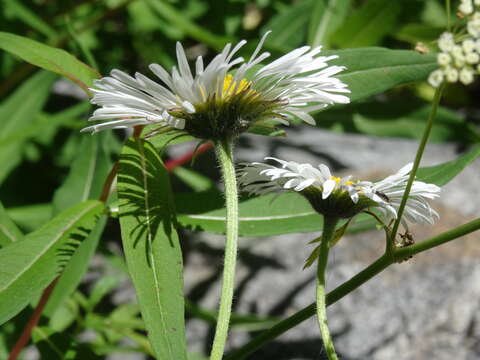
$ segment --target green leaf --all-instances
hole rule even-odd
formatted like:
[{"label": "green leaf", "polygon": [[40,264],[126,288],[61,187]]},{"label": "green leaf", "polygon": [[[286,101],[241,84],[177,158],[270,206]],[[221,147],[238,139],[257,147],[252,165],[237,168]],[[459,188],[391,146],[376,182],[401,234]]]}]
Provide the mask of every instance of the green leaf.
[{"label": "green leaf", "polygon": [[0,262],[2,266],[0,272],[0,324],[10,319],[20,311],[48,285],[62,270],[79,244],[92,229],[98,217],[104,208],[103,204],[97,201],[89,201],[77,205],[63,212],[36,231],[25,236],[24,240],[13,243],[0,250]]},{"label": "green leaf", "polygon": [[[0,115],[2,130],[0,133],[0,161],[1,165],[0,174],[0,183],[6,178],[10,171],[14,169],[21,160],[23,145],[27,139],[38,134],[30,131],[31,126],[35,123],[37,117],[44,105],[49,95],[49,90],[56,76],[46,72],[39,72],[30,78],[22,85],[0,105]],[[19,138],[15,138],[17,134],[21,134]]]},{"label": "green leaf", "polygon": [[406,24],[398,30],[395,34],[395,38],[404,41],[414,44],[418,42],[426,42],[426,43],[435,41],[445,29],[444,27],[436,27],[431,25],[423,24]]},{"label": "green leaf", "polygon": [[[387,102],[376,100],[354,104],[340,108],[334,108],[318,114],[317,126],[340,132],[358,133],[386,137],[400,137],[417,139],[421,138],[425,125],[425,121],[431,109],[431,104],[420,102],[414,98],[408,98],[399,100],[391,99]],[[479,137],[470,124],[464,121],[462,116],[444,107],[439,107],[435,121],[430,137],[430,142],[458,141],[463,143],[474,142],[478,141]]]},{"label": "green leaf", "polygon": [[92,86],[93,80],[100,77],[99,73],[64,50],[52,47],[24,37],[4,32],[0,32],[0,48],[19,57],[24,60],[34,65],[61,75],[67,78],[79,86],[90,96],[88,88]]},{"label": "green leaf", "polygon": [[330,35],[336,31],[345,21],[351,6],[351,0],[317,0],[316,4],[312,11],[309,28],[308,37],[308,43],[312,46],[317,46],[321,45],[325,47],[329,46]]},{"label": "green leaf", "polygon": [[[106,146],[107,141],[113,134],[106,132],[91,136],[84,136],[78,150],[77,156],[73,161],[69,175],[63,185],[56,191],[53,201],[53,210],[55,214],[66,209],[74,204],[91,199],[98,199],[101,193],[103,185],[112,165],[109,152]],[[53,315],[55,310],[77,287],[86,272],[91,259],[94,254],[106,223],[106,216],[102,216],[91,233],[82,243],[64,270],[47,303],[44,314],[48,316]]]},{"label": "green leaf", "polygon": [[338,55],[338,59],[331,60],[329,64],[334,65],[345,66],[346,70],[342,71],[337,77],[347,84],[352,93],[349,96],[351,101],[357,101],[373,95],[381,93],[398,85],[410,82],[421,81],[425,80],[431,72],[437,68],[436,58],[435,54],[420,54],[414,51],[406,50],[390,50],[385,48],[373,47],[364,48],[340,50],[333,52],[328,51],[323,54],[330,55]]},{"label": "green leaf", "polygon": [[112,134],[105,131],[94,136],[84,136],[77,150],[77,154],[72,163],[69,175],[63,185],[55,192],[53,200],[53,209],[54,215],[77,203],[85,201],[89,199],[98,199],[101,193],[104,182],[111,168],[112,164],[109,153],[104,144]]},{"label": "green leaf", "polygon": [[206,44],[219,51],[232,39],[217,35],[211,32],[205,28],[198,25],[187,17],[173,6],[168,3],[163,1],[147,0],[148,4],[154,12],[156,12],[172,24],[172,26],[176,27],[184,32],[194,39]]},{"label": "green leaf", "polygon": [[465,167],[480,156],[480,146],[475,146],[471,151],[461,156],[456,159],[439,165],[428,167],[420,168],[417,172],[416,176],[417,180],[419,180],[430,183],[436,184],[437,186],[441,186],[445,185],[458,175]]},{"label": "green leaf", "polygon": [[12,221],[6,212],[1,202],[0,203],[0,248],[7,245],[20,240],[23,238],[23,234],[18,228],[16,224]]},{"label": "green leaf", "polygon": [[309,0],[306,0],[295,3],[273,17],[266,25],[262,27],[261,33],[271,30],[272,34],[266,39],[265,46],[284,52],[290,51],[290,50],[303,44],[304,42],[309,16],[313,7],[313,1]]},{"label": "green leaf", "polygon": [[215,185],[212,180],[208,178],[193,170],[183,167],[179,166],[174,168],[172,172],[184,183],[190,187],[193,191],[198,192],[207,191],[213,189]]},{"label": "green leaf", "polygon": [[8,208],[6,210],[9,217],[25,232],[29,232],[33,231],[38,228],[42,225],[50,220],[52,212],[52,207],[50,203],[44,204],[38,204],[30,205]]},{"label": "green leaf", "polygon": [[130,139],[123,148],[118,175],[118,192],[120,204],[120,221],[124,250],[130,275],[133,281],[148,335],[158,359],[176,360],[186,359],[186,354],[182,268],[182,255],[175,227],[175,213],[168,175],[155,148],[149,142],[138,139]]},{"label": "green leaf", "polygon": [[[253,236],[257,237],[277,235],[295,232],[304,232],[317,231],[321,229],[322,217],[313,210],[308,202],[301,195],[292,193],[285,193],[277,195],[269,195],[251,198],[241,201],[239,205],[240,216],[239,221],[240,226],[239,231],[240,236]],[[184,227],[190,229],[224,234],[225,211],[221,194],[211,192],[201,193],[176,194],[176,202],[179,222]]]},{"label": "green leaf", "polygon": [[396,21],[401,9],[401,5],[399,1],[383,0],[369,0],[364,5],[349,16],[348,22],[348,26],[341,27],[332,37],[332,42],[340,48],[370,46],[378,44],[382,38],[393,30],[396,25]]},{"label": "green leaf", "polygon": [[20,20],[29,26],[33,29],[36,30],[44,35],[49,38],[55,37],[56,31],[41,18],[31,10],[27,7],[23,5],[20,1],[16,0],[4,0],[5,13],[10,13],[11,16]]}]

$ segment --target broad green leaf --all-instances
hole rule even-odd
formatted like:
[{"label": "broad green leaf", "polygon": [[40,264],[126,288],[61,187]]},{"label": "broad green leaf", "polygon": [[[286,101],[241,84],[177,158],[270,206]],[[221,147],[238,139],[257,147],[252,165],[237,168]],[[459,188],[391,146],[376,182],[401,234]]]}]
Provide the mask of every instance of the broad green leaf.
[{"label": "broad green leaf", "polygon": [[23,236],[22,232],[18,229],[17,225],[12,221],[6,212],[1,202],[0,203],[0,248],[1,248],[11,243],[21,240]]},{"label": "broad green leaf", "polygon": [[416,175],[417,179],[426,182],[436,184],[437,186],[441,186],[445,185],[458,175],[465,167],[480,156],[480,146],[475,146],[472,150],[454,160],[441,164],[435,166],[420,168]]},{"label": "broad green leaf", "polygon": [[41,18],[26,6],[22,4],[20,0],[4,0],[4,4],[6,15],[9,17],[13,17],[18,19],[47,37],[52,38],[56,36],[56,31],[48,24]]},{"label": "broad green leaf", "polygon": [[[318,231],[322,226],[322,217],[313,210],[308,202],[301,195],[292,193],[285,193],[278,195],[269,195],[251,198],[241,201],[239,205],[240,214],[239,219],[240,226],[239,231],[240,236],[268,236],[296,232],[303,232]],[[221,194],[210,192],[205,193],[185,194],[176,194],[177,213],[178,219],[182,226],[189,229],[219,233],[224,233],[225,211]]]},{"label": "broad green leaf", "polygon": [[0,48],[19,57],[24,60],[34,65],[61,75],[67,78],[79,86],[90,96],[88,88],[92,86],[93,80],[100,77],[99,73],[64,50],[52,47],[30,39],[10,33],[0,32]]},{"label": "broad green leaf", "polygon": [[[46,72],[39,72],[29,79],[4,101],[0,104],[0,118],[2,130],[0,133],[0,163],[2,164],[0,170],[0,183],[6,178],[9,173],[21,160],[23,145],[28,138],[32,137],[37,134],[29,130],[34,123],[35,123],[37,116],[43,107],[49,95],[49,90],[56,76]],[[16,134],[21,136],[16,139]]]},{"label": "broad green leaf", "polygon": [[312,12],[310,20],[308,36],[308,43],[312,46],[317,46],[321,45],[325,47],[329,46],[330,35],[336,31],[345,21],[351,6],[351,0],[317,0]]},{"label": "broad green leaf", "polygon": [[8,208],[6,210],[9,217],[25,232],[29,232],[33,231],[38,228],[42,225],[50,220],[52,212],[52,206],[49,202],[45,204],[38,204],[30,205]]},{"label": "broad green leaf", "polygon": [[129,272],[135,287],[142,314],[152,346],[158,358],[174,360],[186,359],[182,265],[182,255],[175,227],[175,212],[168,174],[156,150],[150,142],[131,138],[123,148],[118,175],[118,190],[120,209],[120,221],[123,245]]},{"label": "broad green leaf", "polygon": [[[112,166],[109,152],[105,145],[111,133],[106,132],[91,136],[83,137],[76,157],[73,162],[69,175],[63,185],[56,191],[53,201],[53,210],[55,214],[66,209],[74,204],[91,199],[98,199],[100,195],[106,178]],[[82,243],[64,270],[48,302],[44,312],[47,316],[52,315],[55,310],[77,287],[86,272],[91,259],[94,254],[106,223],[106,217],[102,216],[91,233]]]},{"label": "broad green leaf", "polygon": [[0,324],[10,319],[20,311],[48,285],[62,270],[82,240],[89,234],[101,212],[104,208],[103,204],[97,201],[89,201],[77,205],[63,212],[36,231],[25,236],[23,241],[13,243],[0,250],[0,262],[2,266],[0,270]]},{"label": "broad green leaf", "polygon": [[434,54],[420,54],[414,51],[406,50],[390,50],[385,48],[374,47],[340,50],[333,52],[328,51],[324,53],[328,55],[333,54],[338,55],[338,59],[331,60],[329,64],[334,65],[345,66],[346,70],[342,71],[337,77],[347,84],[351,92],[349,96],[351,101],[357,101],[373,95],[381,93],[398,85],[410,82],[421,81],[425,80],[432,71],[437,68],[436,57]]},{"label": "broad green leaf", "polygon": [[401,10],[401,5],[399,1],[383,0],[368,0],[362,7],[357,10],[349,17],[347,25],[340,28],[332,37],[332,42],[340,48],[370,46],[375,45],[396,26],[396,20]]}]

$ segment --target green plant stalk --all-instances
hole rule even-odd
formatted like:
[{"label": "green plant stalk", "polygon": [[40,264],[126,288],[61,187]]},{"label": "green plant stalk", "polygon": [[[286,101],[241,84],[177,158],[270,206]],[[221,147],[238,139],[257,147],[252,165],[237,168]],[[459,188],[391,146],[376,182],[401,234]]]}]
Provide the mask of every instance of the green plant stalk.
[{"label": "green plant stalk", "polygon": [[[331,305],[359,287],[394,263],[448,242],[480,229],[480,217],[463,225],[407,247],[396,249],[393,256],[385,254],[356,275],[327,294],[326,299],[326,307]],[[237,360],[244,359],[267,343],[316,314],[316,304],[312,303],[306,307],[287,318],[281,321],[268,330],[265,331],[240,348],[234,351],[224,358],[226,360]]]},{"label": "green plant stalk", "polygon": [[451,2],[450,0],[446,0],[445,3],[446,10],[447,14],[447,31],[450,32],[451,30]]},{"label": "green plant stalk", "polygon": [[432,103],[432,107],[429,115],[425,129],[417,151],[412,169],[405,189],[400,206],[397,213],[397,217],[392,229],[390,239],[390,246],[393,246],[395,239],[401,220],[404,211],[411,189],[413,183],[415,179],[416,173],[419,167],[422,156],[423,156],[424,150],[428,141],[436,114],[445,85],[443,82],[436,90],[434,96]]},{"label": "green plant stalk", "polygon": [[329,243],[333,237],[335,232],[335,228],[338,222],[338,218],[333,218],[325,216],[319,254],[317,273],[316,302],[316,306],[317,318],[324,346],[329,360],[338,360],[328,327],[326,307],[326,292],[325,288],[326,286],[325,275],[328,261]]},{"label": "green plant stalk", "polygon": [[210,360],[221,360],[223,357],[224,349],[227,337],[231,312],[233,298],[235,270],[237,253],[238,231],[238,202],[237,185],[233,157],[233,140],[229,139],[215,144],[215,149],[222,171],[225,189],[226,209],[226,237],[224,267],[220,303],[219,311],[215,334],[211,353]]}]

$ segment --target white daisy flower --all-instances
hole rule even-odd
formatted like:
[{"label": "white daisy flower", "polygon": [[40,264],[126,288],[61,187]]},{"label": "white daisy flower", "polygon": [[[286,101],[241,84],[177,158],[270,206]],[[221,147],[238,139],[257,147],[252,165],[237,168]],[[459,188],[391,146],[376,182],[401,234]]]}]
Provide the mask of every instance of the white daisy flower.
[{"label": "white daisy flower", "polygon": [[139,73],[133,77],[119,70],[112,70],[110,75],[94,82],[93,95],[91,102],[100,106],[89,120],[102,122],[82,130],[95,132],[105,129],[124,128],[139,125],[157,124],[183,130],[196,137],[214,139],[235,136],[264,121],[273,119],[288,126],[288,119],[297,117],[310,124],[316,123],[309,113],[335,103],[349,103],[349,98],[345,94],[350,92],[345,84],[334,76],[345,69],[341,66],[328,66],[328,62],[338,56],[319,56],[321,48],[305,46],[294,50],[264,66],[258,65],[271,55],[267,52],[260,52],[268,32],[262,38],[248,61],[235,55],[247,41],[243,40],[233,47],[229,43],[206,67],[200,55],[195,62],[195,72],[191,71],[182,45],[178,42],[176,48],[178,67],[173,67],[171,74],[158,64],[152,64],[148,67],[159,78],[155,81]]},{"label": "white daisy flower", "polygon": [[[265,160],[273,160],[279,163],[280,167],[260,163],[242,164],[239,173],[239,183],[243,190],[250,193],[259,195],[286,190],[292,190],[300,193],[308,199],[314,209],[323,215],[348,218],[367,208],[378,208],[387,222],[396,217],[408,180],[412,167],[411,163],[402,168],[395,174],[375,183],[367,181],[352,181],[350,176],[342,178],[333,176],[326,165],[321,164],[317,167],[307,164],[301,164],[269,157]],[[414,180],[404,212],[405,216],[403,222],[406,227],[405,221],[413,223],[433,223],[438,214],[431,208],[427,200],[435,199],[439,196],[440,188],[435,185]]]},{"label": "white daisy flower", "polygon": [[[378,208],[387,222],[393,219],[397,218],[397,214],[413,165],[413,163],[409,163],[402,168],[396,173],[366,188],[362,195],[367,196],[378,204]],[[414,181],[412,185],[404,211],[404,216],[402,222],[406,228],[406,222],[415,223],[424,223],[433,224],[438,217],[437,212],[430,207],[428,200],[432,200],[438,198],[441,190],[438,186],[420,181]]]}]

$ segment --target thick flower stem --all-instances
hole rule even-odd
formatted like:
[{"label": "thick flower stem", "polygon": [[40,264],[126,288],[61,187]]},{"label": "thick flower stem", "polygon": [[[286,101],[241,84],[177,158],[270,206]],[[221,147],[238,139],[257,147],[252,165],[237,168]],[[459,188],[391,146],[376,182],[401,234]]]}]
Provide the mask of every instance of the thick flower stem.
[{"label": "thick flower stem", "polygon": [[329,360],[337,360],[338,358],[335,351],[328,327],[327,320],[326,305],[325,276],[328,259],[329,247],[329,242],[333,237],[338,219],[336,218],[330,218],[325,216],[322,236],[321,241],[321,247],[318,262],[317,274],[316,305],[317,317],[322,338]]},{"label": "thick flower stem", "polygon": [[210,357],[210,360],[218,360],[222,359],[228,332],[232,303],[233,299],[235,267],[237,254],[238,230],[238,201],[236,177],[233,159],[233,140],[229,140],[215,143],[216,154],[222,170],[225,189],[226,209],[226,237],[224,267],[221,293],[220,304],[214,340]]}]

